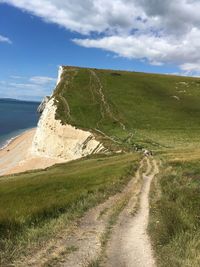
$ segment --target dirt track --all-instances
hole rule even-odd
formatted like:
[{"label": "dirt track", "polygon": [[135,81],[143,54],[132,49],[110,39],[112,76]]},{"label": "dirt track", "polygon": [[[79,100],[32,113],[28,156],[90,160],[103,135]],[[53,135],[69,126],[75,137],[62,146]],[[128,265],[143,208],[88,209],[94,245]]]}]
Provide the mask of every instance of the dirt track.
[{"label": "dirt track", "polygon": [[111,267],[151,267],[155,266],[153,255],[149,238],[146,231],[148,223],[149,211],[149,202],[148,198],[150,187],[151,182],[153,178],[158,172],[158,167],[156,161],[152,159],[152,163],[149,159],[147,161],[149,173],[148,174],[148,170],[143,176],[144,181],[141,193],[140,202],[140,208],[138,212],[134,217],[131,213],[132,205],[132,199],[130,199],[128,206],[124,209],[120,216],[117,224],[115,228],[111,239],[108,245],[105,262],[102,266]]},{"label": "dirt track", "polygon": [[[148,195],[151,181],[158,170],[156,162],[148,159],[143,159],[138,170],[135,175],[121,193],[116,194],[103,203],[88,211],[83,218],[82,218],[73,225],[64,231],[58,236],[44,247],[33,255],[17,263],[16,266],[47,266],[86,267],[101,256],[101,266],[110,267],[150,267],[154,266],[154,262],[148,237],[146,233],[146,229],[148,221],[148,214],[149,210],[148,201]],[[128,203],[124,210],[120,212],[116,225],[113,230],[107,245],[102,253],[101,239],[107,228],[109,220],[113,212],[119,202],[126,198],[128,199]],[[139,203],[139,211],[134,216],[133,213]],[[89,265],[92,266],[99,266],[97,265]]]}]

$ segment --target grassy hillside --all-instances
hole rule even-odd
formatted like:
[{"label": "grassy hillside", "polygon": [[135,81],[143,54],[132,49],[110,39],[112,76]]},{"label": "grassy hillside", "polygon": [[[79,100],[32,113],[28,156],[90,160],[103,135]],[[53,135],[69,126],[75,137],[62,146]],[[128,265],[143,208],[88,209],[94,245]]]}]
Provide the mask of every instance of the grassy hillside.
[{"label": "grassy hillside", "polygon": [[[199,192],[200,186],[199,182],[200,136],[200,79],[193,78],[120,71],[91,69],[72,67],[64,67],[64,72],[61,80],[54,93],[57,111],[56,117],[64,124],[68,123],[80,128],[92,130],[103,142],[117,143],[118,148],[123,147],[132,152],[136,147],[148,147],[156,152],[158,160],[162,157],[164,164],[161,169],[160,176],[154,182],[152,188],[151,201],[150,232],[158,260],[158,266],[186,267],[199,266],[199,231],[200,227],[199,218]],[[83,215],[85,211],[101,202],[122,189],[136,169],[141,156],[138,152],[114,155],[97,155],[65,164],[57,165],[42,171],[36,171],[0,178],[0,265],[11,262],[29,249],[33,249],[55,236],[60,229],[65,228],[75,219]]]},{"label": "grassy hillside", "polygon": [[57,118],[61,119],[64,124],[69,123],[79,127],[90,129],[98,129],[124,144],[132,148],[135,143],[150,147],[154,149],[161,148],[173,148],[179,146],[192,144],[199,145],[200,135],[200,79],[194,78],[140,73],[120,71],[89,69],[65,67],[61,82],[57,87],[55,94],[57,101]]},{"label": "grassy hillside", "polygon": [[124,155],[107,156],[91,157],[87,159],[74,161],[66,164],[62,164],[40,171],[30,172],[18,175],[4,177],[0,178],[0,252],[0,262],[2,264],[15,258],[30,244],[30,246],[37,245],[42,241],[56,234],[56,228],[66,227],[71,220],[81,216],[87,209],[96,205],[123,188],[138,167],[138,162],[141,157],[137,154],[128,154]]},{"label": "grassy hillside", "polygon": [[133,149],[135,146],[148,147],[157,152],[161,158],[164,152],[164,164],[161,169],[160,175],[153,185],[151,194],[150,233],[156,254],[158,267],[163,267],[167,266],[180,267],[200,266],[199,230],[200,226],[199,216],[200,212],[200,185],[199,180],[200,166],[199,162],[200,152],[200,79],[195,78],[150,74],[132,72],[65,67],[61,82],[56,89],[55,94],[57,102],[57,118],[61,119],[63,124],[68,123],[83,128],[102,131],[125,147]]}]

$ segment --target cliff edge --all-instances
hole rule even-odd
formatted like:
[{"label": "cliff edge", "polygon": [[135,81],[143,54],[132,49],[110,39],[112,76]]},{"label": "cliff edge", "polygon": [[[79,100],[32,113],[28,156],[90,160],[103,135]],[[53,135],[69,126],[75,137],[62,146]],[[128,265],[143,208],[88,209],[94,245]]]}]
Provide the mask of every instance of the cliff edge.
[{"label": "cliff edge", "polygon": [[[82,130],[68,124],[62,125],[60,120],[55,120],[57,106],[56,108],[54,96],[53,95],[46,104],[39,121],[32,145],[31,152],[33,155],[42,156],[53,158],[59,158],[63,159],[67,161],[74,160],[86,156],[90,154],[95,154],[101,152],[105,150],[104,146],[98,141],[95,138],[93,134],[88,131]],[[60,67],[59,70],[57,85],[58,85],[62,78],[62,67]]]}]

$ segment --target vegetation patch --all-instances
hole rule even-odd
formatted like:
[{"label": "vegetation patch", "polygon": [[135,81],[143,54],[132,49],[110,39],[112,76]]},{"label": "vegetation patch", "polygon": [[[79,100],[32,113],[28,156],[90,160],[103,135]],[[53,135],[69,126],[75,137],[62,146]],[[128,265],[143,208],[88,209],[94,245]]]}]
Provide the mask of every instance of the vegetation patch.
[{"label": "vegetation patch", "polygon": [[157,179],[152,183],[151,202],[150,217],[149,232],[151,236],[157,259],[157,263],[159,267],[196,267],[200,266],[200,165],[199,161],[174,161],[169,161],[162,166],[161,172]]},{"label": "vegetation patch", "polygon": [[138,154],[128,154],[124,155],[104,156],[92,156],[88,158],[54,166],[42,171],[29,172],[22,174],[9,177],[0,178],[0,233],[1,237],[0,244],[0,254],[2,263],[11,261],[15,259],[17,255],[24,252],[24,247],[38,247],[40,243],[44,242],[48,239],[55,236],[58,229],[65,227],[69,222],[82,215],[85,211],[103,201],[112,195],[120,191],[126,185],[134,171],[137,169],[140,157]]},{"label": "vegetation patch", "polygon": [[[53,95],[56,99],[57,111],[56,117],[61,120],[63,124],[69,123],[77,127],[93,131],[97,130],[101,131],[123,147],[130,149],[148,147],[154,150],[167,149],[173,149],[176,147],[188,146],[192,143],[199,147],[200,141],[200,128],[199,124],[200,110],[199,102],[200,94],[198,78],[171,76],[122,71],[103,70],[84,68],[64,67],[62,78]],[[178,102],[174,95],[180,100]]]}]

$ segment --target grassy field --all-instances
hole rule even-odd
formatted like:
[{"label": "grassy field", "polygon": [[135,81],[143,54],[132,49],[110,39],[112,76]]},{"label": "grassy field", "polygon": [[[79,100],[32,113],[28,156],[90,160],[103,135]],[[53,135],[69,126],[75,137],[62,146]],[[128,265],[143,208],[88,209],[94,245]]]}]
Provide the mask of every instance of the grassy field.
[{"label": "grassy field", "polygon": [[[1,261],[10,260],[18,255],[23,247],[32,242],[37,242],[36,246],[43,240],[51,235],[55,235],[55,228],[62,224],[66,227],[67,222],[80,216],[88,209],[96,205],[112,195],[120,191],[134,173],[137,168],[140,157],[138,154],[125,154],[127,155],[104,156],[93,157],[55,166],[42,171],[38,171],[0,178],[0,238],[0,253]],[[12,254],[13,249],[16,252]]]},{"label": "grassy field", "polygon": [[58,101],[57,118],[61,119],[63,123],[70,123],[82,128],[93,129],[99,129],[108,135],[113,137],[124,145],[131,147],[136,144],[151,148],[155,150],[164,149],[172,149],[183,146],[190,146],[192,138],[192,145],[199,146],[200,136],[200,126],[199,122],[200,112],[199,98],[200,100],[200,79],[195,78],[139,73],[131,72],[106,70],[88,69],[65,67],[62,82],[58,85],[54,95]]},{"label": "grassy field", "polygon": [[179,159],[174,159],[178,156],[176,152],[176,156],[172,154],[167,156],[161,169],[161,173],[153,183],[151,195],[151,203],[149,231],[153,244],[157,261],[158,267],[196,267],[200,266],[200,164],[199,160],[191,158],[186,154],[180,153]]}]

